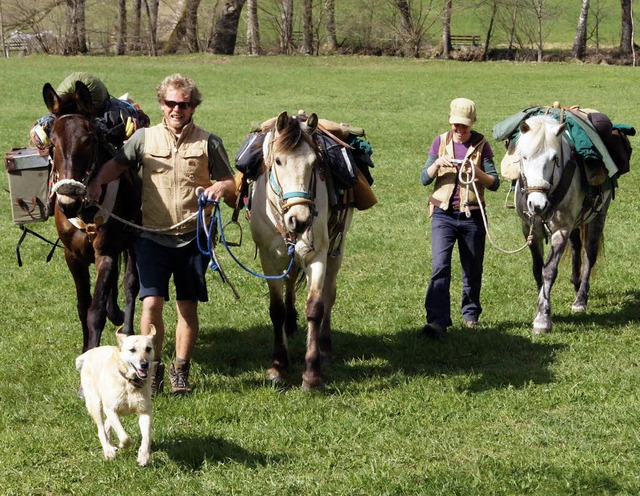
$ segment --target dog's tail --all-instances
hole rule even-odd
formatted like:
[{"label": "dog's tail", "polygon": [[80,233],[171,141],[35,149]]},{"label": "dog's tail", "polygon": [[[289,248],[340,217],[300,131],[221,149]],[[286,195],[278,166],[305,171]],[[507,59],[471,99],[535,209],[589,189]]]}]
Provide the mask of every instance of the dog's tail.
[{"label": "dog's tail", "polygon": [[76,358],[75,365],[76,365],[76,369],[79,373],[81,371],[84,364],[86,358],[86,354],[82,354]]}]

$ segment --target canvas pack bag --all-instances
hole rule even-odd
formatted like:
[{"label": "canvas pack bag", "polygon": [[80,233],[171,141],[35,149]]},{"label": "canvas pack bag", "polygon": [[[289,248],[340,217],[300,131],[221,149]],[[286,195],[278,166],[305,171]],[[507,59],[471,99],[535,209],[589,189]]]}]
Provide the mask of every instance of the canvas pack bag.
[{"label": "canvas pack bag", "polygon": [[14,224],[21,224],[44,221],[52,214],[49,204],[49,188],[50,160],[48,155],[43,156],[37,148],[16,148],[6,153],[5,164],[9,179],[11,207]]}]

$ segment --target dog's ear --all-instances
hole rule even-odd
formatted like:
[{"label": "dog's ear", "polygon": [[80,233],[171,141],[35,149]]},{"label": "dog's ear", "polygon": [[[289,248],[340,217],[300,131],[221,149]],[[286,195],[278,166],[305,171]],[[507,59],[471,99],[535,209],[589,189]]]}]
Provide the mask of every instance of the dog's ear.
[{"label": "dog's ear", "polygon": [[149,324],[149,327],[147,335],[148,337],[155,338],[156,334],[156,328],[153,324]]},{"label": "dog's ear", "polygon": [[124,326],[120,326],[116,331],[116,335],[118,347],[120,348],[122,345],[123,340],[127,337],[127,333],[126,335],[123,331],[122,333],[123,327]]}]

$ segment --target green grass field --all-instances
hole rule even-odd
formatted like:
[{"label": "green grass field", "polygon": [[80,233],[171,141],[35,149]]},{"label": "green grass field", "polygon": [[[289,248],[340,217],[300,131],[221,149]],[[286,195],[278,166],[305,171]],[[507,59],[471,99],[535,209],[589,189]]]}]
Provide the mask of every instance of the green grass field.
[{"label": "green grass field", "polygon": [[[492,125],[526,107],[560,102],[597,108],[617,122],[639,126],[635,101],[640,85],[636,68],[565,64],[463,63],[382,58],[232,57],[193,56],[164,58],[92,58],[32,57],[0,60],[0,150],[27,145],[29,127],[46,111],[40,95],[44,82],[56,84],[72,71],[87,70],[101,76],[114,96],[130,91],[156,123],[161,115],[154,98],[156,84],[166,75],[179,71],[197,80],[206,98],[196,114],[197,123],[221,136],[232,157],[243,141],[252,122],[304,108],[323,117],[365,127],[374,149],[374,189],[380,203],[370,210],[356,213],[339,282],[339,294],[333,320],[335,360],[328,370],[327,390],[311,395],[300,390],[305,338],[302,333],[292,339],[291,389],[274,389],[264,377],[272,349],[266,286],[221,254],[222,264],[243,298],[238,303],[213,272],[209,279],[210,302],[201,307],[202,330],[193,364],[194,395],[178,399],[163,395],[156,398],[151,464],[143,470],[136,465],[136,448],[125,449],[114,462],[104,462],[94,426],[76,394],[80,380],[73,363],[81,348],[81,330],[76,316],[74,288],[60,249],[45,263],[50,246],[30,236],[22,246],[23,267],[17,267],[15,249],[21,231],[11,220],[7,174],[0,175],[0,292],[3,301],[0,327],[0,493],[10,495],[108,494],[343,495],[632,495],[640,493],[639,424],[640,332],[640,292],[638,288],[638,160],[633,156],[631,172],[621,178],[605,231],[606,251],[592,280],[588,314],[571,315],[573,292],[565,264],[553,290],[554,333],[532,338],[530,331],[537,297],[527,251],[508,256],[488,246],[485,261],[482,330],[464,330],[459,312],[460,272],[456,254],[452,292],[454,326],[445,342],[424,342],[416,334],[424,322],[423,297],[430,273],[430,247],[427,199],[430,189],[421,187],[419,175],[433,136],[446,129],[449,100],[463,95],[477,101],[479,118],[476,128],[490,137]],[[523,243],[515,213],[502,207],[507,191],[506,180],[497,193],[487,195],[491,234],[502,248],[514,249]],[[245,244],[236,254],[256,268],[249,231],[245,224]],[[29,226],[55,240],[53,221]],[[133,416],[124,423],[138,445],[140,436]],[[103,334],[103,344],[116,343],[110,323]],[[168,332],[164,360],[169,361],[174,337]],[[168,331],[173,328],[175,313],[169,304],[166,314]],[[503,154],[503,144],[490,140],[499,161]]]}]

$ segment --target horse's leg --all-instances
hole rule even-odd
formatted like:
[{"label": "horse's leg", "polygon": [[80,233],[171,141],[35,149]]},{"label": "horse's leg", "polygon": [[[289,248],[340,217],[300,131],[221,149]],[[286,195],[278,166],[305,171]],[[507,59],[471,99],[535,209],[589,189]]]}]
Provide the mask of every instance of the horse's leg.
[{"label": "horse's leg", "polygon": [[126,267],[124,277],[125,299],[125,309],[123,333],[127,335],[133,335],[135,327],[134,324],[134,319],[136,300],[139,290],[139,276],[136,265],[135,253],[132,247],[124,252],[125,253]]},{"label": "horse's leg", "polygon": [[319,346],[321,357],[324,362],[330,361],[333,355],[331,332],[331,314],[336,299],[337,287],[337,276],[341,266],[344,254],[340,253],[337,257],[328,257],[326,273],[323,289],[324,312],[320,329]]},{"label": "horse's leg", "polygon": [[325,303],[323,297],[323,290],[325,278],[326,266],[326,252],[315,257],[313,261],[307,266],[307,279],[309,291],[306,303],[306,316],[308,325],[307,344],[307,350],[305,356],[306,368],[303,374],[303,379],[302,388],[306,390],[313,390],[323,385],[324,379],[321,369],[321,364],[320,341],[322,320],[325,313]]},{"label": "horse's leg", "polygon": [[90,349],[89,329],[87,319],[88,310],[91,304],[91,298],[90,275],[89,266],[74,256],[69,250],[65,249],[65,260],[74,280],[76,290],[77,308],[78,316],[82,326],[83,334],[83,346],[82,353]]},{"label": "horse's leg", "polygon": [[298,328],[297,318],[298,314],[295,305],[295,288],[297,277],[300,271],[296,268],[291,272],[286,281],[285,300],[285,316],[284,329],[286,336],[291,336],[297,332]]},{"label": "horse's leg", "polygon": [[[544,234],[541,224],[536,224],[533,234],[533,240],[530,242],[529,247],[532,259],[532,270],[538,291],[542,288],[543,283],[542,272],[544,265],[544,246],[543,244]],[[523,222],[522,227],[525,238],[528,238],[530,229],[529,224]]]},{"label": "horse's leg", "polygon": [[539,294],[537,312],[533,322],[533,334],[539,334],[551,332],[552,328],[551,309],[550,292],[557,276],[558,266],[559,262],[567,244],[568,236],[568,232],[564,229],[555,232],[551,238],[551,245],[548,259],[542,270],[542,278],[543,282]]},{"label": "horse's leg", "polygon": [[106,308],[108,299],[111,297],[113,286],[118,284],[117,258],[105,255],[96,255],[96,282],[94,290],[94,295],[87,313],[87,323],[89,331],[89,348],[99,346],[102,332],[105,326],[107,317],[107,312]]},{"label": "horse's leg", "polygon": [[583,265],[575,300],[572,306],[572,311],[577,312],[586,312],[590,285],[589,281],[591,272],[596,262],[602,238],[609,202],[608,200],[602,209],[585,227],[584,239],[585,241]]},{"label": "horse's leg", "polygon": [[267,372],[268,378],[273,381],[279,382],[284,380],[284,376],[288,368],[289,364],[287,344],[286,336],[284,330],[284,326],[286,318],[286,308],[283,299],[283,285],[281,280],[268,280],[270,303],[269,311],[274,333],[274,345],[272,359],[272,366]]},{"label": "horse's leg", "polygon": [[116,283],[110,286],[106,301],[106,314],[108,318],[114,325],[119,326],[123,325],[125,318],[125,314],[120,308],[118,301],[118,291],[119,269],[120,257],[119,255],[113,258],[115,258],[114,266],[115,276],[114,276]]},{"label": "horse's leg", "polygon": [[582,242],[581,229],[577,228],[572,230],[569,239],[571,249],[572,263],[572,268],[571,281],[576,292],[578,292],[580,285],[580,281],[582,269]]}]

